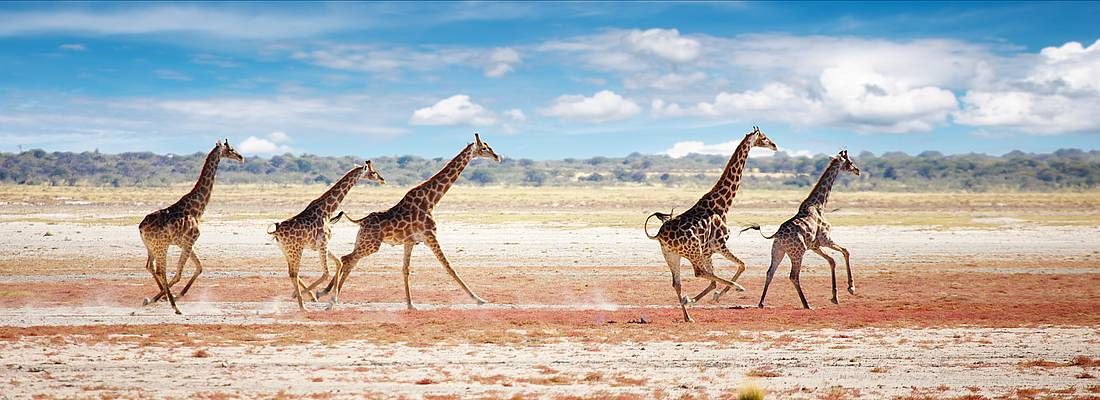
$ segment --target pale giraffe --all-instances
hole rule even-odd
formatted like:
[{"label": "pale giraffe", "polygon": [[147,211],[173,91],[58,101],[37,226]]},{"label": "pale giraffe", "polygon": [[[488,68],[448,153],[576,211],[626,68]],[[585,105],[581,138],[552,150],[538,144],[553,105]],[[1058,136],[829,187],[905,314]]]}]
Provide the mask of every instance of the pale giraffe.
[{"label": "pale giraffe", "polygon": [[[759,128],[754,127],[753,131],[747,134],[734,151],[723,173],[713,188],[688,210],[677,216],[661,213],[653,213],[650,218],[656,216],[663,223],[657,235],[648,237],[659,241],[663,255],[672,274],[672,282],[686,322],[694,322],[686,310],[686,303],[697,301],[716,288],[718,282],[726,286],[722,291],[714,294],[714,302],[733,286],[740,291],[744,290],[736,281],[745,269],[745,264],[730,251],[726,244],[729,234],[726,217],[736,195],[750,150],[755,146],[775,150],[777,146]],[[710,280],[709,285],[693,299],[682,296],[680,274],[680,258],[685,258],[692,264],[695,276]],[[718,253],[739,266],[733,278],[726,280],[715,275],[711,257],[714,253]]]},{"label": "pale giraffe", "polygon": [[468,145],[440,171],[424,182],[410,190],[397,204],[385,211],[372,213],[359,220],[349,219],[360,226],[354,249],[341,258],[343,270],[335,275],[324,290],[318,293],[317,297],[333,292],[329,307],[333,307],[348,276],[358,261],[378,251],[382,243],[405,246],[402,270],[407,308],[413,311],[409,282],[411,253],[415,245],[422,242],[426,243],[445,270],[471,298],[479,304],[485,304],[485,300],[475,294],[457,274],[445,257],[437,238],[436,223],[432,215],[433,209],[452,185],[456,182],[464,168],[475,158],[486,158],[500,162],[501,158],[475,132],[475,142]]},{"label": "pale giraffe", "polygon": [[[800,285],[800,273],[802,261],[806,250],[812,250],[826,260],[830,265],[832,277],[832,303],[838,304],[835,260],[821,250],[822,247],[834,249],[842,253],[847,268],[849,293],[855,295],[855,288],[847,249],[835,243],[830,236],[830,225],[824,218],[825,209],[833,184],[841,172],[850,172],[856,176],[860,176],[860,171],[848,156],[847,151],[841,151],[837,156],[833,157],[817,183],[808,196],[801,204],[797,213],[791,218],[783,223],[772,236],[763,236],[769,239],[773,239],[771,263],[766,275],[766,279],[758,307],[763,308],[766,295],[774,274],[785,255],[790,257],[791,267],[790,279],[794,285],[804,308],[811,309]],[[754,225],[744,230],[754,229],[759,230],[759,226]]]},{"label": "pale giraffe", "polygon": [[[311,202],[302,212],[284,221],[274,224],[274,230],[268,233],[273,235],[283,252],[288,264],[288,272],[293,288],[293,295],[297,302],[301,311],[305,311],[302,296],[302,289],[309,293],[313,301],[317,300],[312,291],[314,287],[329,277],[328,258],[335,262],[337,274],[340,270],[341,262],[328,249],[328,243],[331,238],[330,220],[351,188],[363,179],[384,184],[384,178],[373,169],[372,162],[368,160],[365,164],[351,169],[329,189],[319,197]],[[307,286],[300,280],[299,270],[302,253],[305,248],[319,252],[322,276]]]},{"label": "pale giraffe", "polygon": [[[142,304],[147,305],[160,299],[163,295],[167,295],[170,304],[177,314],[181,313],[170,290],[172,286],[180,280],[187,261],[191,260],[195,266],[195,272],[177,297],[184,296],[202,271],[202,265],[194,251],[193,247],[200,234],[199,224],[205,208],[209,201],[219,163],[223,157],[244,163],[244,158],[230,146],[227,139],[223,142],[217,142],[206,158],[198,179],[192,190],[175,203],[170,206],[147,215],[139,225],[140,234],[147,251],[146,269],[151,273],[158,286],[159,293],[151,299],[145,298]],[[174,244],[182,250],[176,272],[171,282],[167,282],[167,249]]]}]

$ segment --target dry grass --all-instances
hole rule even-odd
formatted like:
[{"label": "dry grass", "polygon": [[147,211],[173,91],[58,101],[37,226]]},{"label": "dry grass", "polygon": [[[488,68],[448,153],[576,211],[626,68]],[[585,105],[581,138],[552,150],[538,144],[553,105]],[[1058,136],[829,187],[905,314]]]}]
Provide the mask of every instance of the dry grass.
[{"label": "dry grass", "polygon": [[779,372],[769,367],[758,367],[749,370],[745,374],[746,378],[747,377],[770,378],[783,376]]},{"label": "dry grass", "polygon": [[747,383],[738,389],[737,396],[737,400],[765,400],[766,393],[764,389],[752,383]]}]

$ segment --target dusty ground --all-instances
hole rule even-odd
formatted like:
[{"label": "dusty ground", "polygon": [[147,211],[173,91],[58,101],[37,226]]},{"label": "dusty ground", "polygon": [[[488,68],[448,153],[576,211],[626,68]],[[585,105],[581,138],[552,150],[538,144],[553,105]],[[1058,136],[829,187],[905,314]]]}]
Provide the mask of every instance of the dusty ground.
[{"label": "dusty ground", "polygon": [[[691,308],[696,324],[681,324],[668,274],[655,243],[642,237],[640,223],[649,211],[688,207],[702,189],[484,189],[458,187],[440,205],[441,242],[463,279],[493,304],[474,306],[423,247],[414,252],[412,290],[419,311],[404,311],[399,248],[389,247],[357,267],[335,311],[323,311],[325,303],[311,303],[308,315],[295,312],[279,250],[264,234],[265,224],[290,216],[322,187],[228,187],[216,192],[197,248],[206,270],[180,304],[185,316],[172,315],[166,303],[139,307],[155,287],[143,269],[144,253],[134,225],[144,214],[175,199],[177,189],[125,190],[0,187],[0,348],[0,399],[38,397],[317,397],[362,397],[723,398],[750,384],[766,389],[769,398],[906,398],[1100,398],[1100,228],[1097,224],[1100,195],[1089,193],[1043,195],[835,194],[834,238],[852,251],[858,295],[847,295],[840,270],[840,306],[829,304],[829,271],[823,260],[809,256],[802,281],[815,311],[800,310],[783,266],[768,296],[769,309],[756,309],[770,244],[752,231],[730,240],[730,247],[750,265],[741,281],[748,290]],[[783,192],[748,193],[735,204],[731,224],[762,223],[768,233],[790,213],[802,194]],[[352,193],[345,208],[357,215],[384,207],[400,196],[399,190],[364,186]],[[354,240],[354,225],[338,224],[334,234],[334,253],[345,254]],[[317,277],[316,258],[307,257],[302,270]],[[687,292],[701,290],[703,282],[687,277]],[[717,261],[721,275],[733,274],[729,262]]]}]

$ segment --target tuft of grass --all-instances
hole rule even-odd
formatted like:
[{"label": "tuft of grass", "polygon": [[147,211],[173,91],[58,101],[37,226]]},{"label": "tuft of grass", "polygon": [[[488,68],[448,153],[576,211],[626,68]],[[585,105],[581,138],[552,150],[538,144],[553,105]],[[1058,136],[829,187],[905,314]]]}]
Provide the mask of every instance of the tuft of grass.
[{"label": "tuft of grass", "polygon": [[746,372],[745,376],[750,377],[770,378],[777,377],[781,376],[781,374],[774,370],[770,368],[753,368]]},{"label": "tuft of grass", "polygon": [[889,368],[884,367],[880,366],[876,366],[869,371],[872,373],[885,373],[889,372]]},{"label": "tuft of grass", "polygon": [[211,354],[205,349],[199,349],[194,352],[193,351],[192,357],[197,358],[207,358],[211,356]]},{"label": "tuft of grass", "polygon": [[764,400],[766,395],[764,389],[752,383],[747,383],[741,387],[738,391],[737,398],[739,400]]},{"label": "tuft of grass", "polygon": [[1091,358],[1090,356],[1079,355],[1072,360],[1070,364],[1072,366],[1078,366],[1083,368],[1096,367],[1100,367],[1100,359]]},{"label": "tuft of grass", "polygon": [[416,381],[415,384],[420,385],[428,385],[434,384],[438,383],[436,382],[430,378],[423,378],[421,379]]}]

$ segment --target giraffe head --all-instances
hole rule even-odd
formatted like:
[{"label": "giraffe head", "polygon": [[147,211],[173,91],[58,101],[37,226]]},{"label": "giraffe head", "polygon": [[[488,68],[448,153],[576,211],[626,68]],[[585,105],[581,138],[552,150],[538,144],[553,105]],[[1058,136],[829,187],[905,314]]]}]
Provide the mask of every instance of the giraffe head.
[{"label": "giraffe head", "polygon": [[777,146],[766,136],[764,132],[757,127],[755,125],[753,131],[748,134],[751,135],[756,135],[755,139],[753,143],[753,147],[760,147],[772,150],[773,151],[777,151]]},{"label": "giraffe head", "polygon": [[481,140],[479,134],[475,132],[474,155],[476,157],[485,158],[494,160],[499,163],[501,161],[501,157],[493,151],[493,149],[486,143]]},{"label": "giraffe head", "polygon": [[232,148],[227,139],[225,139],[224,142],[219,142],[215,145],[220,148],[220,157],[235,160],[243,164],[244,160],[244,157],[234,149]]},{"label": "giraffe head", "polygon": [[835,159],[842,163],[840,167],[842,172],[850,172],[856,176],[860,176],[860,170],[848,156],[847,150],[842,150]]},{"label": "giraffe head", "polygon": [[363,174],[361,179],[371,181],[377,182],[381,185],[385,185],[385,180],[383,176],[373,168],[372,160],[367,160],[363,167]]}]

